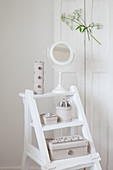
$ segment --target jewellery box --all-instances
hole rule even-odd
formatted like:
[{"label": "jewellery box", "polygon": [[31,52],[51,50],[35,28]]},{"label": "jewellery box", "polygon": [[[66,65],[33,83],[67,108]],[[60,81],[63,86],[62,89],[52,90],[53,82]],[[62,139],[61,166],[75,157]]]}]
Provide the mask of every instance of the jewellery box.
[{"label": "jewellery box", "polygon": [[52,113],[45,113],[47,114],[42,114],[41,116],[41,120],[42,124],[49,125],[56,124],[57,122],[57,117],[58,119],[57,115],[56,115]]},{"label": "jewellery box", "polygon": [[53,160],[64,159],[68,158],[77,157],[84,156],[88,154],[87,150],[88,146],[88,141],[82,137],[78,135],[74,135],[76,136],[70,136],[58,137],[51,140],[47,140],[49,141],[47,142],[50,155],[50,159]]}]

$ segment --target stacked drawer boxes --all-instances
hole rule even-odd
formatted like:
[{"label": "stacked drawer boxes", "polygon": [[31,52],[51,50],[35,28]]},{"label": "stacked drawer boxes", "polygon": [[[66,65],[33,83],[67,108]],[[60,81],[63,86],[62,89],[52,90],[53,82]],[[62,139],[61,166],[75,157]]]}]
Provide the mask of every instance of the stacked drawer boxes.
[{"label": "stacked drawer boxes", "polygon": [[37,94],[43,94],[44,92],[44,62],[40,61],[35,61],[34,64],[34,93]]},{"label": "stacked drawer boxes", "polygon": [[48,140],[47,142],[51,160],[54,160],[63,159],[77,157],[84,156],[88,154],[88,141],[81,136],[79,135],[75,135],[73,136],[67,136],[57,137],[51,140]]}]

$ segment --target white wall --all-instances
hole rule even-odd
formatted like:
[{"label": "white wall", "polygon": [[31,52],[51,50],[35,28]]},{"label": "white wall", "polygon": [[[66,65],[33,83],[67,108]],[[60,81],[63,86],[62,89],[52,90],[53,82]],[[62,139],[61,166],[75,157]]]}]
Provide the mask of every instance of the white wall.
[{"label": "white wall", "polygon": [[[46,57],[46,47],[52,44],[52,0],[0,0],[0,167],[20,167],[22,154],[23,144],[23,105],[21,100],[18,95],[19,92],[23,92],[27,88],[33,89],[33,67],[34,61],[39,59],[45,62],[45,71],[46,69],[45,78],[45,91],[52,89],[52,77],[53,75],[51,69],[52,69]],[[47,70],[47,65],[49,67]]]}]

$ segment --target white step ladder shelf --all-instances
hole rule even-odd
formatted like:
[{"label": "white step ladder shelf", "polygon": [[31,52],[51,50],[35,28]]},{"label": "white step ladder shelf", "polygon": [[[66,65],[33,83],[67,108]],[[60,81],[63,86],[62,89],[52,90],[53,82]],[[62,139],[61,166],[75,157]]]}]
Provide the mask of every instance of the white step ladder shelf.
[{"label": "white step ladder shelf", "polygon": [[[49,93],[40,94],[42,95],[33,94],[33,96],[32,97],[36,99],[41,98],[47,98],[52,97],[65,96],[72,96],[76,93],[74,92],[69,92],[63,93],[59,93],[47,92]],[[19,93],[20,98],[21,97],[25,97],[25,93]]]},{"label": "white step ladder shelf", "polygon": [[[69,92],[63,93],[52,93],[54,92],[47,93],[40,95],[34,95],[32,90],[25,90],[25,93],[18,94],[22,97],[24,106],[24,122],[25,120],[24,127],[24,148],[22,162],[21,170],[28,170],[28,157],[30,158],[39,165],[40,165],[42,170],[61,170],[70,168],[79,169],[83,168],[90,167],[90,170],[102,170],[100,163],[100,157],[98,153],[96,152],[95,148],[90,132],[86,118],[80,98],[77,88],[75,86],[71,86]],[[83,137],[87,139],[89,143],[90,154],[89,154],[85,156],[77,157],[52,161],[51,162],[44,133],[46,131],[54,130],[59,129],[76,127],[80,126],[82,131]],[[63,97],[64,96],[68,98],[69,100],[73,102],[73,106],[75,106],[77,110],[77,119],[73,119],[71,122],[52,124],[54,125],[42,125],[40,119],[40,115],[37,108],[36,99],[45,98],[55,97],[59,97],[59,96]],[[32,128],[34,128],[36,138],[39,148],[36,148],[36,147],[32,145]]]},{"label": "white step ladder shelf", "polygon": [[53,130],[58,129],[62,128],[60,129],[64,128],[69,127],[79,126],[82,126],[84,122],[80,120],[76,119],[70,122],[63,123],[59,123],[52,125],[50,125],[42,126],[42,130],[45,131]]}]

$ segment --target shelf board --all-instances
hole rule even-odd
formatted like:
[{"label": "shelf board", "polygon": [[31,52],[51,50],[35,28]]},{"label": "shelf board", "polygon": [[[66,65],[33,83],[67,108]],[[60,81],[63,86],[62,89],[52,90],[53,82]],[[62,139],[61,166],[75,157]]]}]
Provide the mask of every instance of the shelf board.
[{"label": "shelf board", "polygon": [[73,167],[79,169],[86,167],[88,167],[92,166],[94,162],[96,162],[100,161],[100,155],[97,153],[93,153],[95,154],[89,154],[85,156],[77,157],[66,159],[64,159],[52,161],[52,164],[56,165],[54,166],[57,167],[56,170],[61,170],[66,168],[70,168]]},{"label": "shelf board", "polygon": [[64,96],[71,96],[75,94],[75,92],[69,92],[71,91],[64,93],[56,93],[50,92],[39,95],[35,94],[34,97],[35,98],[46,98],[51,97]]},{"label": "shelf board", "polygon": [[78,119],[75,119],[70,122],[67,122],[59,123],[51,125],[44,125],[42,126],[42,130],[45,131],[53,130],[62,128],[71,127],[77,126],[81,126],[85,123],[84,122]]},{"label": "shelf board", "polygon": [[[52,162],[47,164],[49,165],[47,165],[49,169],[61,170],[69,168],[74,168],[78,169],[90,167],[94,165],[94,163],[98,163],[101,160],[100,157],[99,153],[91,153],[93,154],[89,154],[85,156],[77,157],[70,158],[66,159],[63,159],[51,161]],[[37,158],[36,154],[33,153],[29,151],[29,153],[27,150],[26,154],[33,160],[40,165],[44,165],[44,162],[43,162]]]},{"label": "shelf board", "polygon": [[[34,93],[33,98],[37,99],[40,98],[47,98],[51,97],[64,96],[72,96],[76,93],[74,92],[69,92],[71,91],[64,93],[56,93],[50,92],[42,94],[38,95],[40,94],[35,94]],[[19,93],[19,96],[24,98],[25,97],[25,93]]]}]

